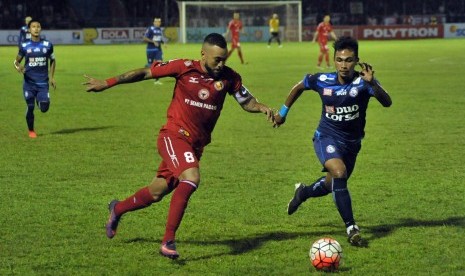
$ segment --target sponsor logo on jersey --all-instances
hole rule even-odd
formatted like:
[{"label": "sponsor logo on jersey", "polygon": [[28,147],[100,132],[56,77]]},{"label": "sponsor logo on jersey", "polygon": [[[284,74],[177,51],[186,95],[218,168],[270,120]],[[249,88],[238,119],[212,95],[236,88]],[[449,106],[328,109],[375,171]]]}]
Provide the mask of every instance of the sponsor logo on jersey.
[{"label": "sponsor logo on jersey", "polygon": [[199,83],[199,79],[198,81],[199,78],[193,77],[189,77],[189,82],[192,83]]},{"label": "sponsor logo on jersey", "polygon": [[214,81],[214,86],[215,90],[219,91],[223,90],[224,86],[224,83],[221,81],[216,81],[215,83]]},{"label": "sponsor logo on jersey", "polygon": [[349,94],[351,97],[356,97],[358,94],[358,89],[355,87],[354,87],[350,89]]},{"label": "sponsor logo on jersey", "polygon": [[323,95],[326,96],[331,96],[332,94],[332,92],[333,90],[329,88],[324,88],[323,91]]},{"label": "sponsor logo on jersey", "polygon": [[347,91],[344,89],[340,90],[339,90],[335,92],[335,95],[338,96],[343,96],[347,95]]},{"label": "sponsor logo on jersey", "polygon": [[[358,111],[360,106],[356,105],[351,105],[353,106],[334,107],[330,106],[325,106],[325,110],[326,112],[325,117],[331,120],[336,121],[350,121],[359,118],[360,115]],[[333,108],[333,110],[330,109]]]},{"label": "sponsor logo on jersey", "polygon": [[329,153],[333,153],[337,150],[336,149],[333,145],[328,145],[326,148],[326,152]]},{"label": "sponsor logo on jersey", "polygon": [[200,99],[205,100],[209,97],[210,93],[207,89],[201,89],[200,91],[199,89],[198,95]]}]

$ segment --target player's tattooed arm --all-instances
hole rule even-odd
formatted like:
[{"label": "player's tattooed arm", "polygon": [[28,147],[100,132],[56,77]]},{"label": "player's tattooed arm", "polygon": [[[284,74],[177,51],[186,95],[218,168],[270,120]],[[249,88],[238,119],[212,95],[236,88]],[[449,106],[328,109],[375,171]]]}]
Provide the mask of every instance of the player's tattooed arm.
[{"label": "player's tattooed arm", "polygon": [[87,86],[85,91],[90,92],[98,92],[103,91],[113,86],[120,84],[137,82],[148,79],[152,79],[152,76],[150,68],[141,68],[139,69],[135,69],[114,77],[103,80],[96,79],[87,75],[83,76],[88,80],[82,84]]},{"label": "player's tattooed arm", "polygon": [[274,122],[274,114],[272,109],[265,105],[261,103],[259,103],[257,99],[250,93],[246,87],[242,86],[240,90],[235,92],[234,96],[236,100],[241,106],[245,111],[253,113],[262,113],[266,115],[269,122]]}]

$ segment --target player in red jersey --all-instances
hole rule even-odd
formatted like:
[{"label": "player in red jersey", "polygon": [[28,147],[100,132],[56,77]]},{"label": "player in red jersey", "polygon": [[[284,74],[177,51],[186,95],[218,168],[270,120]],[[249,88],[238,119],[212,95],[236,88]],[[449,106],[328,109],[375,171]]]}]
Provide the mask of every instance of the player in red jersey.
[{"label": "player in red jersey", "polygon": [[240,19],[240,15],[237,11],[233,14],[233,18],[228,24],[226,33],[224,35],[226,38],[231,32],[231,48],[227,55],[227,59],[231,55],[233,51],[237,48],[238,54],[242,65],[243,63],[244,65],[244,61],[241,49],[240,42],[240,33],[243,32],[243,25],[241,20]]},{"label": "player in red jersey", "polygon": [[225,66],[227,55],[227,44],[225,39],[221,34],[213,33],[205,37],[201,52],[201,60],[178,59],[163,63],[155,62],[148,68],[140,68],[106,80],[100,80],[87,76],[86,87],[87,92],[99,92],[119,84],[136,82],[149,79],[167,77],[174,77],[176,81],[173,97],[167,112],[167,122],[160,130],[157,143],[158,151],[162,158],[156,175],[151,184],[140,189],[134,194],[122,201],[114,200],[109,204],[110,215],[106,227],[108,238],[113,238],[116,232],[119,221],[124,213],[150,206],[153,202],[158,202],[169,193],[173,192],[169,209],[165,234],[162,241],[160,252],[163,256],[174,259],[179,257],[175,244],[175,234],[180,224],[189,199],[193,192],[198,188],[200,181],[199,162],[203,149],[210,141],[212,132],[222,109],[226,94],[232,95],[245,111],[256,113],[264,113],[269,121],[273,123],[273,112],[269,107],[259,102],[242,84],[241,76],[229,67]]},{"label": "player in red jersey", "polygon": [[329,54],[329,48],[327,44],[329,35],[335,40],[337,40],[337,37],[334,32],[332,26],[330,22],[330,17],[329,15],[325,15],[323,21],[324,22],[319,23],[317,27],[315,34],[314,32],[313,42],[316,42],[317,39],[320,49],[320,51],[318,59],[317,67],[321,67],[321,64],[324,56],[328,68],[330,67]]}]

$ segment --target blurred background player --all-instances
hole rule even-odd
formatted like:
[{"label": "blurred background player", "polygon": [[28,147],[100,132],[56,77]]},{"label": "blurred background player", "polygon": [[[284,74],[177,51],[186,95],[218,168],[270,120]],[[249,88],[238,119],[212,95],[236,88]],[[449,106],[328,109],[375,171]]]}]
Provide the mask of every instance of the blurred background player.
[{"label": "blurred background player", "polygon": [[29,16],[28,16],[24,18],[25,22],[25,25],[21,27],[18,42],[18,48],[24,42],[25,42],[31,39],[31,35],[28,28],[29,22],[33,19]]},{"label": "blurred background player", "polygon": [[323,21],[324,22],[319,23],[314,34],[313,41],[314,42],[318,41],[319,46],[320,50],[319,54],[318,59],[317,67],[321,67],[321,64],[324,56],[328,68],[330,68],[331,67],[329,59],[329,48],[327,44],[329,34],[335,41],[337,38],[332,28],[332,26],[330,22],[330,17],[329,15],[325,15]]},{"label": "blurred background player", "polygon": [[176,79],[172,99],[167,112],[167,122],[159,131],[157,146],[162,159],[155,177],[149,186],[143,187],[134,194],[122,201],[112,200],[109,206],[110,214],[106,229],[107,237],[111,239],[115,236],[120,219],[125,213],[148,207],[154,203],[160,201],[167,195],[173,192],[171,199],[165,233],[159,252],[164,256],[173,259],[179,258],[175,243],[175,234],[180,225],[190,197],[197,189],[200,183],[200,159],[205,146],[211,142],[211,134],[220,115],[227,94],[234,97],[243,110],[252,113],[263,113],[272,123],[273,117],[273,111],[267,106],[258,102],[254,96],[243,86],[241,76],[225,64],[227,56],[227,44],[225,39],[221,34],[213,33],[205,37],[201,50],[201,60],[177,59],[162,63],[153,63],[150,68],[136,69],[115,77],[104,80],[95,79],[87,76],[87,92],[99,92],[120,84],[136,82],[154,78],[171,77]]},{"label": "blurred background player", "polygon": [[[147,43],[146,51],[147,59],[147,63],[146,67],[150,67],[153,62],[162,62],[163,60],[162,44],[164,44],[163,33],[161,27],[161,18],[155,17],[153,21],[153,26],[148,27],[142,40]],[[157,79],[155,79],[155,84],[163,84]]]},{"label": "blurred background player", "polygon": [[236,13],[233,13],[233,18],[228,24],[226,32],[224,35],[226,38],[230,33],[231,35],[231,48],[228,53],[227,58],[229,58],[232,53],[236,48],[242,65],[243,63],[244,65],[244,61],[241,49],[240,40],[240,35],[243,31],[243,25],[241,20],[240,19],[240,15],[238,12],[234,12]]},{"label": "blurred background player", "polygon": [[[365,134],[366,112],[370,98],[374,97],[385,107],[391,106],[392,101],[389,95],[375,78],[372,66],[366,63],[359,63],[358,48],[358,42],[351,37],[342,36],[334,44],[334,60],[337,72],[325,73],[307,74],[303,80],[294,85],[279,112],[275,117],[275,127],[283,124],[290,108],[305,90],[313,90],[318,94],[322,102],[322,110],[319,125],[313,136],[314,151],[323,167],[322,171],[327,173],[308,186],[302,183],[295,184],[294,196],[288,204],[288,215],[293,214],[303,202],[310,198],[321,197],[332,193],[333,200],[345,225],[349,243],[356,246],[363,245],[359,228],[355,222],[352,207],[351,198],[348,188],[348,180],[352,173],[355,166],[357,156],[361,148],[361,142]],[[357,64],[362,68],[360,72],[354,71]]]},{"label": "blurred background player", "polygon": [[282,47],[279,35],[279,19],[278,14],[274,13],[269,21],[269,25],[270,37],[268,41],[268,48],[270,47],[272,40],[276,40],[280,48],[281,47]]},{"label": "blurred background player", "polygon": [[[55,90],[56,84],[54,77],[56,62],[53,50],[53,46],[51,42],[40,38],[41,28],[40,22],[36,20],[31,20],[28,25],[28,29],[31,35],[30,41],[25,42],[20,45],[18,54],[14,62],[14,66],[16,70],[24,75],[23,88],[24,97],[27,105],[26,118],[30,138],[36,138],[37,135],[34,129],[34,110],[36,102],[41,112],[46,113],[50,107],[49,86],[49,82]],[[25,59],[25,66],[20,65],[23,59]],[[48,67],[50,63],[50,72]],[[49,72],[51,76],[49,80]]]}]

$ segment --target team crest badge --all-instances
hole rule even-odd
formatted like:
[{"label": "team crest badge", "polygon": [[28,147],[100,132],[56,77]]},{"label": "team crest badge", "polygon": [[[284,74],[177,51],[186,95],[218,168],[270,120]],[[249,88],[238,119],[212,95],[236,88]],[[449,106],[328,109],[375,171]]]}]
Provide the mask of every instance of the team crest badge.
[{"label": "team crest badge", "polygon": [[47,49],[45,48],[43,48],[42,51],[44,54],[47,53]]},{"label": "team crest badge", "polygon": [[217,81],[215,82],[214,83],[214,88],[218,91],[219,91],[223,90],[224,86],[223,82],[221,81]]},{"label": "team crest badge", "polygon": [[199,98],[203,100],[205,100],[209,97],[210,93],[207,89],[201,89],[198,93]]},{"label": "team crest badge", "polygon": [[334,146],[332,145],[328,145],[326,148],[326,152],[329,153],[334,153],[336,150]]},{"label": "team crest badge", "polygon": [[355,87],[354,87],[350,89],[349,94],[351,97],[356,97],[358,94],[358,89]]},{"label": "team crest badge", "polygon": [[328,88],[324,88],[323,91],[323,95],[326,96],[331,96],[332,94],[332,89]]}]

